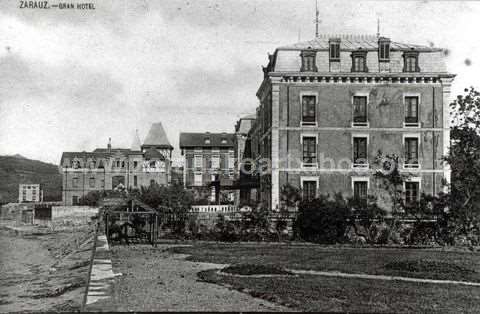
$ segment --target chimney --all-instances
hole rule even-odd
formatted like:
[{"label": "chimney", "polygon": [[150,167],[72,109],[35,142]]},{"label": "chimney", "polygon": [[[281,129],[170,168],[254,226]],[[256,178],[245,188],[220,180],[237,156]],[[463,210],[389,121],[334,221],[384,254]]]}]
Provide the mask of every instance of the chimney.
[{"label": "chimney", "polygon": [[107,152],[110,153],[111,153],[111,138],[109,138],[109,141],[107,147]]}]

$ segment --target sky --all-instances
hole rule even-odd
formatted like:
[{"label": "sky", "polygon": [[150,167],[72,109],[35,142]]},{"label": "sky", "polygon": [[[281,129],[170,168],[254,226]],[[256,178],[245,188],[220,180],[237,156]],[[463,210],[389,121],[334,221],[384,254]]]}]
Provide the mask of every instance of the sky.
[{"label": "sky", "polygon": [[[0,5],[0,155],[20,154],[26,157],[58,164],[63,151],[90,151],[98,147],[106,147],[109,136],[113,147],[130,147],[136,128],[143,141],[152,122],[162,122],[177,158],[180,154],[178,142],[180,132],[234,132],[235,121],[242,116],[254,113],[258,103],[256,92],[263,78],[262,65],[267,65],[267,53],[273,53],[276,47],[313,39],[315,31],[315,0],[184,1],[94,0],[95,10],[19,9],[20,1],[2,1]],[[319,1],[320,21],[319,32],[329,34],[375,34],[380,18],[380,32],[394,41],[448,48],[447,69],[457,75],[452,90],[452,99],[470,85],[480,89],[480,41],[477,33],[480,28],[480,1]]]}]

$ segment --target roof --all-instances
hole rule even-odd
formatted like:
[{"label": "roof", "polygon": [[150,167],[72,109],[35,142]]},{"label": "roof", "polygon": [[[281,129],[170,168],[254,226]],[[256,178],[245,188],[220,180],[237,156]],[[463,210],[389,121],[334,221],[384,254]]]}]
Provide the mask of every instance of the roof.
[{"label": "roof", "polygon": [[240,118],[242,120],[248,119],[252,119],[255,120],[256,118],[256,113],[252,113],[254,114],[247,115]]},{"label": "roof", "polygon": [[154,159],[159,159],[164,160],[165,158],[158,150],[152,147],[147,150],[146,151],[144,157],[145,155],[145,159],[149,160]]},{"label": "roof", "polygon": [[234,143],[235,135],[232,133],[211,133],[208,132],[204,133],[180,133],[180,148],[189,147],[234,147]]},{"label": "roof", "polygon": [[[312,40],[301,42],[277,48],[277,50],[297,50],[304,49],[329,50],[329,39],[340,39],[340,50],[356,50],[360,48],[367,50],[378,50],[378,40],[380,39],[373,35],[333,35],[323,34]],[[390,41],[390,50],[409,50],[414,49],[418,51],[441,51],[443,49],[421,45],[401,43],[400,42]]]},{"label": "roof", "polygon": [[80,152],[63,152],[60,163],[62,166],[64,159],[72,160],[77,159],[85,161],[89,159],[93,159],[106,158],[113,156],[114,157],[117,155],[123,155],[140,154],[143,152],[139,151],[134,151],[129,149],[119,148],[112,148],[110,153],[107,148],[97,148],[92,152],[88,152],[84,151]]},{"label": "roof", "polygon": [[158,123],[153,123],[149,131],[143,144],[143,146],[162,146],[169,147],[173,149],[173,147],[168,140],[167,136],[161,122],[156,122]]}]

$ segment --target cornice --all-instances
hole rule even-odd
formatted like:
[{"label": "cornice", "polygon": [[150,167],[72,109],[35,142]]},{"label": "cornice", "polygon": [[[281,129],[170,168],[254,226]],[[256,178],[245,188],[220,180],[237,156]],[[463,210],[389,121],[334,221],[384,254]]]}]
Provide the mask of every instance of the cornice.
[{"label": "cornice", "polygon": [[290,83],[294,82],[301,83],[431,83],[444,83],[452,82],[456,75],[451,73],[443,72],[398,72],[394,73],[388,72],[383,73],[381,72],[325,72],[270,72],[269,77],[273,80],[277,80],[283,83],[287,82]]}]

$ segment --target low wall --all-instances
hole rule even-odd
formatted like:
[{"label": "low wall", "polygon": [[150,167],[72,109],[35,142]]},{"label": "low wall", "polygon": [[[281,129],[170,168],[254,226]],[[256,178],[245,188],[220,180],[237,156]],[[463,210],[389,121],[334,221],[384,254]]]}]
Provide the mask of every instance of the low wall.
[{"label": "low wall", "polygon": [[97,215],[100,209],[96,207],[82,206],[52,206],[51,219],[51,223],[56,226],[59,225],[80,225],[87,224],[91,221],[91,217]]}]

